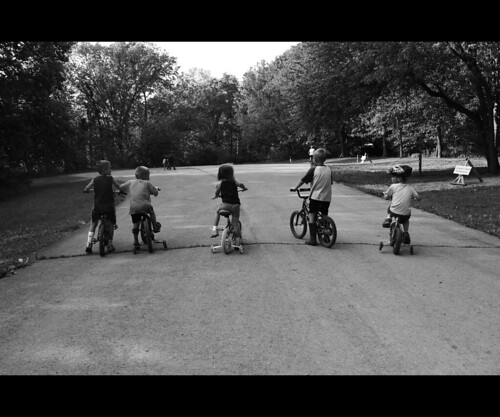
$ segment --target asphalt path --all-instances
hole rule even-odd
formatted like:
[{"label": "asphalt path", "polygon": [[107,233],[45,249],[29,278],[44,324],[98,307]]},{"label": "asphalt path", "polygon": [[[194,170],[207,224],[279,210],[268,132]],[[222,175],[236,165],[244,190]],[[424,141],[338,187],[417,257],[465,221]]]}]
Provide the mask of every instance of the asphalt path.
[{"label": "asphalt path", "polygon": [[[410,227],[414,256],[405,247],[397,257],[388,246],[379,251],[379,242],[387,240],[388,230],[381,228],[388,202],[335,182],[330,214],[337,224],[338,238],[333,248],[311,247],[292,236],[289,226],[290,213],[301,206],[301,200],[290,190],[309,168],[304,164],[235,165],[236,177],[250,189],[241,195],[244,253],[212,253],[210,246],[218,241],[209,237],[218,200],[213,200],[217,166],[181,167],[174,171],[152,169],[151,181],[162,189],[158,197],[151,197],[162,229],[157,238],[167,242],[168,250],[156,244],[154,253],[133,253],[128,198],[117,207],[118,228],[114,242],[117,251],[104,257],[84,254],[88,225],[38,254],[38,261],[0,280],[0,375],[124,375],[389,375],[496,375],[500,374],[499,239],[414,208]],[[116,177],[132,178],[133,170],[113,172]],[[93,198],[89,193],[89,212]]]}]

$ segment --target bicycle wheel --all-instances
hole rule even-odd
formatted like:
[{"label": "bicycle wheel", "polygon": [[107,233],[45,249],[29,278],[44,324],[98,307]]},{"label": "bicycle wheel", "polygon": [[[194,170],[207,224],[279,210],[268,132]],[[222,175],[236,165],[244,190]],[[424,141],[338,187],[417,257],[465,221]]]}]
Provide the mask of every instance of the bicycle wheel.
[{"label": "bicycle wheel", "polygon": [[221,241],[222,239],[222,244],[225,254],[229,254],[231,252],[232,248],[232,237],[233,239],[232,233],[229,227],[226,227],[223,231]]},{"label": "bicycle wheel", "polygon": [[153,252],[153,246],[151,229],[151,225],[149,219],[145,219],[141,222],[143,222],[144,236],[145,242],[147,246],[149,254]]},{"label": "bicycle wheel", "polygon": [[304,210],[298,210],[291,213],[290,219],[290,226],[292,233],[295,238],[300,239],[304,237],[307,231],[307,219]]},{"label": "bicycle wheel", "polygon": [[107,243],[106,238],[107,237],[105,221],[101,220],[98,230],[98,235],[99,249],[100,257],[105,256],[105,247]]},{"label": "bicycle wheel", "polygon": [[318,219],[318,238],[321,245],[325,247],[329,248],[333,246],[336,240],[337,236],[337,231],[335,223],[331,217],[327,216],[323,216]]},{"label": "bicycle wheel", "polygon": [[395,234],[394,232],[396,227],[396,223],[394,221],[390,226],[390,232],[389,230],[390,237],[389,241],[391,246],[394,247],[395,239]]},{"label": "bicycle wheel", "polygon": [[400,251],[401,244],[403,240],[403,233],[400,227],[396,227],[394,230],[394,239],[393,252],[395,255],[399,255]]}]

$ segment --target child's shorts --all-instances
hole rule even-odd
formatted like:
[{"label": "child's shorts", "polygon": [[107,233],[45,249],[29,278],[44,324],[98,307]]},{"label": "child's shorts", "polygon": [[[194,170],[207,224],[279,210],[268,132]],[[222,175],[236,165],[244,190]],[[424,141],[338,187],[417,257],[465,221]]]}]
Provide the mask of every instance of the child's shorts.
[{"label": "child's shorts", "polygon": [[400,223],[403,224],[407,222],[410,219],[411,215],[405,215],[397,214],[391,211],[389,206],[387,210],[387,212],[392,216],[390,217],[395,217],[399,218]]},{"label": "child's shorts", "polygon": [[146,210],[142,213],[137,213],[131,214],[132,223],[139,223],[141,219],[142,214],[144,213],[149,214],[154,213],[152,206],[150,210]]},{"label": "child's shorts", "polygon": [[101,214],[106,214],[109,221],[114,225],[116,224],[116,213],[114,207],[112,209],[104,210],[99,210],[95,208],[93,208],[92,213],[92,222],[94,223],[98,221],[100,217]]},{"label": "child's shorts", "polygon": [[328,215],[330,203],[329,201],[322,201],[311,199],[310,198],[309,205],[309,212],[313,214],[320,212],[324,215]]},{"label": "child's shorts", "polygon": [[235,218],[239,218],[240,216],[240,204],[233,204],[225,203],[221,203],[218,208],[217,211],[218,214],[220,211],[221,210],[227,210],[231,212],[233,217]]}]

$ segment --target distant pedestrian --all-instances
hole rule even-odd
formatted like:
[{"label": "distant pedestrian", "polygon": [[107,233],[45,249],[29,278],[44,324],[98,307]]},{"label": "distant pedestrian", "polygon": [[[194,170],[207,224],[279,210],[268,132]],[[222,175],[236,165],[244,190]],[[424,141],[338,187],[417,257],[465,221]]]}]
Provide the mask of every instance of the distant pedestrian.
[{"label": "distant pedestrian", "polygon": [[165,156],[162,161],[162,164],[164,168],[165,171],[166,169],[167,163],[167,159]]},{"label": "distant pedestrian", "polygon": [[315,149],[313,146],[314,145],[311,145],[309,151],[308,150],[309,160],[309,161],[312,166],[313,160],[313,156]]}]

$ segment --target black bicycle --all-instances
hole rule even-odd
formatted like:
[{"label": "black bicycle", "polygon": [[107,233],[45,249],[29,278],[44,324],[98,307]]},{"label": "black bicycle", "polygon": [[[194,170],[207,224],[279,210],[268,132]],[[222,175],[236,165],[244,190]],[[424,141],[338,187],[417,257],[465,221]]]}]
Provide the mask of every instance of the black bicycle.
[{"label": "black bicycle", "polygon": [[404,243],[404,229],[403,225],[400,221],[398,216],[393,216],[395,217],[391,217],[392,222],[391,222],[389,230],[389,241],[379,243],[379,250],[381,251],[384,245],[388,245],[392,246],[393,252],[395,255],[399,255],[401,250],[402,246],[409,246],[410,255],[414,255],[414,250],[413,245]]},{"label": "black bicycle", "polygon": [[[155,239],[155,236],[152,221],[150,215],[147,213],[141,213],[140,216],[139,229],[139,233],[141,237],[142,242],[146,245],[149,253],[154,253],[154,248],[153,243],[163,244],[164,249],[167,249],[167,244],[165,240],[160,241]],[[136,254],[140,250],[140,246],[134,245],[133,253]]]},{"label": "black bicycle", "polygon": [[[106,248],[112,235],[112,233],[114,226],[111,222],[107,217],[106,213],[101,213],[99,217],[98,223],[96,228],[97,232],[94,236],[92,240],[92,244],[99,243],[99,253],[101,257],[105,256],[106,252]],[[126,193],[118,190],[113,190],[113,196],[126,196]],[[94,191],[94,189],[90,189],[86,192]]]},{"label": "black bicycle", "polygon": [[[154,249],[153,243],[159,244],[163,244],[164,249],[167,249],[167,244],[165,240],[160,241],[155,239],[154,229],[152,220],[149,213],[141,213],[140,216],[139,229],[139,233],[141,237],[142,242],[146,245],[149,253],[153,253]],[[133,253],[136,254],[140,250],[140,246],[134,245]],[[156,188],[160,191],[159,187]]]},{"label": "black bicycle", "polygon": [[[301,188],[296,190],[299,197],[303,200],[301,209],[299,210],[293,211],[290,217],[290,227],[293,235],[298,239],[302,239],[306,234],[308,226],[309,208],[309,195],[305,196],[300,194],[303,192],[309,192],[311,188]],[[328,248],[332,247],[336,241],[337,235],[337,230],[336,225],[333,219],[327,215],[318,212],[316,218],[318,239],[321,245]],[[289,191],[295,192],[294,188]]]}]

